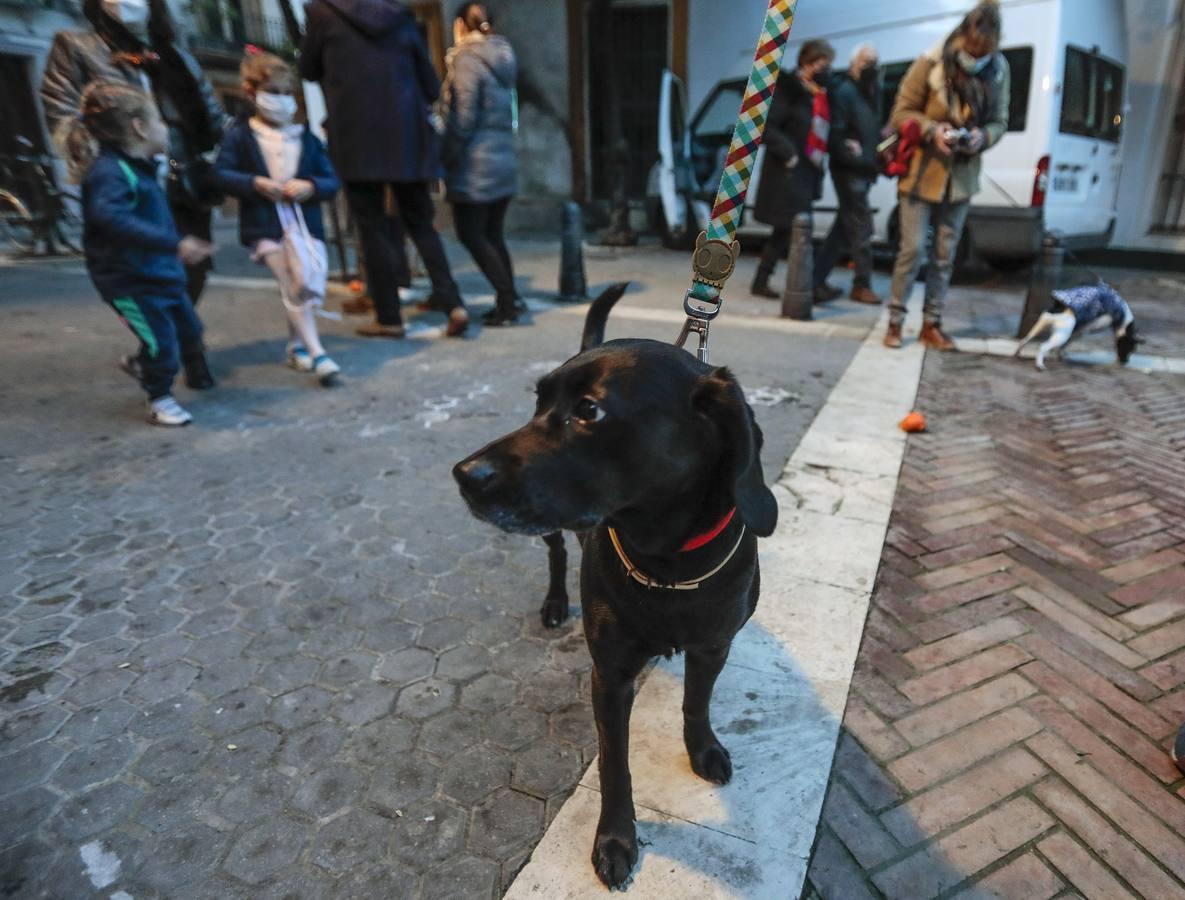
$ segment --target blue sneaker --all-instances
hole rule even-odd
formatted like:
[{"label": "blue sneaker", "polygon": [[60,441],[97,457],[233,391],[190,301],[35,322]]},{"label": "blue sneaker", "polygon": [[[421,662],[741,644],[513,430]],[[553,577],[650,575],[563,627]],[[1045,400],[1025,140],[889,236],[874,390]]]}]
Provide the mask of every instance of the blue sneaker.
[{"label": "blue sneaker", "polygon": [[314,365],[314,361],[306,348],[298,344],[289,344],[287,350],[287,364],[292,368],[298,371],[305,372],[309,372],[313,371]]},{"label": "blue sneaker", "polygon": [[321,354],[313,360],[311,366],[321,385],[327,387],[334,386],[338,381],[337,377],[340,372],[340,367],[326,354]]}]

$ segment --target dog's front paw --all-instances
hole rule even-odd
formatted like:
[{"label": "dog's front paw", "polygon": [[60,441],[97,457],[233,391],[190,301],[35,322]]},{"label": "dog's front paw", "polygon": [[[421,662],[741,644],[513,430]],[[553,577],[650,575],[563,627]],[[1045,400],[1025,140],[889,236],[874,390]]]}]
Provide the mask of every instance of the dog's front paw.
[{"label": "dog's front paw", "polygon": [[592,863],[599,879],[611,890],[623,888],[630,878],[638,856],[638,847],[635,832],[631,826],[628,834],[606,833],[597,832],[592,853]]},{"label": "dog's front paw", "polygon": [[541,620],[545,629],[556,629],[569,619],[569,602],[566,594],[557,596],[549,594],[545,599],[541,609]]},{"label": "dog's front paw", "polygon": [[732,776],[732,767],[730,755],[726,748],[713,736],[710,742],[699,748],[688,747],[689,757],[692,769],[700,777],[710,782],[723,785],[728,783]]}]

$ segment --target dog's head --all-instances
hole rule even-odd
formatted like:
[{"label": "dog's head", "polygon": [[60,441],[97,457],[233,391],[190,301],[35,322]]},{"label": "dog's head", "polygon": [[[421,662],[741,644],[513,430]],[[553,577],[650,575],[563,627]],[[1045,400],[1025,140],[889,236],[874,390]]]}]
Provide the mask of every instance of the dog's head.
[{"label": "dog's head", "polygon": [[1116,350],[1119,361],[1122,365],[1126,365],[1138,346],[1144,341],[1137,336],[1135,323],[1131,322],[1116,338]]},{"label": "dog's head", "polygon": [[530,422],[455,465],[453,472],[466,502],[477,516],[509,532],[537,534],[558,530],[586,530],[616,513],[646,507],[657,508],[716,478],[731,495],[742,519],[758,536],[771,534],[777,518],[776,500],[764,483],[759,456],[762,436],[738,383],[727,369],[710,367],[672,345],[650,340],[617,340],[581,353],[538,381],[536,410]]}]

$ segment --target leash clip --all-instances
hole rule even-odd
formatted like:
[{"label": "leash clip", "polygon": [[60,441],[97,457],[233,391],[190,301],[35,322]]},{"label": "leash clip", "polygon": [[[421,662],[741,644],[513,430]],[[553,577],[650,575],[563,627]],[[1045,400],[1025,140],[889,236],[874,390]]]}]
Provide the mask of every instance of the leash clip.
[{"label": "leash clip", "polygon": [[683,348],[693,330],[699,337],[697,355],[700,361],[706,364],[709,362],[709,350],[708,346],[710,323],[719,314],[722,304],[722,297],[718,296],[710,302],[694,296],[693,290],[687,290],[684,301],[684,310],[687,316],[681,331],[674,345]]}]

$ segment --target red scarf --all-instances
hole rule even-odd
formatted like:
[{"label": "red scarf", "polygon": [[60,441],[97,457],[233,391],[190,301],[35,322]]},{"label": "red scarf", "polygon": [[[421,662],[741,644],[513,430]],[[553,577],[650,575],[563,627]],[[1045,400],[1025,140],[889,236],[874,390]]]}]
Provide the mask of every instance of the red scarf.
[{"label": "red scarf", "polygon": [[[828,96],[826,90],[815,87],[812,108],[812,116],[811,127],[807,137],[806,154],[811,163],[821,171],[826,168],[828,156],[828,145],[830,125],[830,110]],[[808,85],[808,90],[813,86]]]}]

